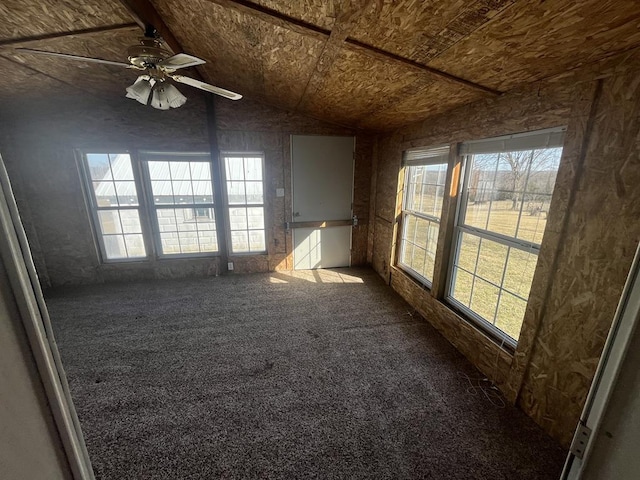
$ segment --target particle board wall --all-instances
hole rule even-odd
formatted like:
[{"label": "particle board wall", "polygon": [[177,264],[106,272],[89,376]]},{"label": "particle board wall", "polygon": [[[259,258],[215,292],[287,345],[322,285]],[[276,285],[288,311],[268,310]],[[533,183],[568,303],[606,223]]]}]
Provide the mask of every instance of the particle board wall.
[{"label": "particle board wall", "polygon": [[[593,66],[522,88],[496,99],[483,100],[393,132],[378,139],[378,159],[373,216],[373,267],[420,313],[433,324],[485,374],[499,385],[508,400],[515,402],[565,447],[570,442],[621,293],[640,235],[639,213],[640,191],[634,187],[640,179],[639,131],[640,93],[637,61],[639,53],[635,52],[603,63],[601,70]],[[398,183],[402,150],[410,147],[438,145],[543,128],[568,125],[563,156],[519,343],[514,355],[509,354],[459,316],[441,300],[392,265]]]},{"label": "particle board wall", "polygon": [[[197,94],[190,93],[188,104],[176,110],[158,111],[123,98],[111,97],[106,101],[83,95],[62,99],[60,103],[20,104],[10,111],[4,111],[0,132],[0,144],[24,219],[43,286],[139,280],[137,279],[217,275],[221,270],[217,257],[154,260],[136,262],[100,264],[74,155],[74,148],[102,150],[147,149],[174,151],[209,151],[204,100]],[[290,155],[287,138],[292,134],[354,135],[353,131],[249,101],[232,102],[217,100],[218,142],[221,151],[259,151],[265,153],[267,255],[232,256],[236,273],[293,268],[290,259],[292,245],[290,232],[285,232],[285,221],[291,218],[290,193]],[[353,231],[352,263],[358,266],[366,262],[368,228],[370,167],[372,138],[358,134],[356,138],[356,176],[354,210],[360,221]],[[285,197],[276,197],[276,188],[285,188]]]}]

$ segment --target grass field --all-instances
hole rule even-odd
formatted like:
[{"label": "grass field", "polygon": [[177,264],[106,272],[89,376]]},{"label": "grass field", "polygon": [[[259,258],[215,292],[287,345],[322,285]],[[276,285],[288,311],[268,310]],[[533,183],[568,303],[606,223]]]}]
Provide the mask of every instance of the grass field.
[{"label": "grass field", "polygon": [[[452,294],[454,298],[512,337],[518,339],[538,255],[472,235],[463,232],[460,251],[455,267],[455,282]],[[546,223],[547,202],[525,203],[520,214],[520,204],[515,211],[511,200],[502,200],[468,205],[465,224],[511,236],[537,244],[541,243]],[[426,270],[428,278],[432,276],[438,225],[410,216],[407,223],[406,236],[416,244],[428,248],[410,247],[404,249],[403,262],[421,273]],[[436,204],[435,198],[425,199],[424,204]]]}]

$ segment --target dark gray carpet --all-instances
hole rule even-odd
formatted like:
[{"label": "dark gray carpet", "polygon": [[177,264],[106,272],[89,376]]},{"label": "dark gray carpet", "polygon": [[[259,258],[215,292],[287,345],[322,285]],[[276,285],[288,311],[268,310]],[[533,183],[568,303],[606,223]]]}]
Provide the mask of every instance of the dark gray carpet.
[{"label": "dark gray carpet", "polygon": [[499,409],[480,396],[471,395],[460,371],[477,378],[478,372],[426,322],[408,314],[412,309],[370,270],[342,269],[295,278],[279,273],[85,287],[48,292],[47,299],[71,387],[97,477],[104,479],[198,479],[307,478],[330,479],[558,479],[565,452],[516,408]]}]

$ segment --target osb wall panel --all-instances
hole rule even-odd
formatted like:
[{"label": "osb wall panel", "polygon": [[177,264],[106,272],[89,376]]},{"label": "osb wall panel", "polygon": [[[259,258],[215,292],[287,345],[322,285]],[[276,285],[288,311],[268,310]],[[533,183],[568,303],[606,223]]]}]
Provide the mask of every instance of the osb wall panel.
[{"label": "osb wall panel", "polygon": [[578,419],[617,306],[640,236],[640,192],[637,187],[640,180],[640,80],[636,72],[604,80],[595,113],[593,128],[589,138],[579,183],[571,209],[551,289],[539,332],[536,338],[519,401],[520,405],[550,432],[566,444],[571,440],[571,432]]},{"label": "osb wall panel", "polygon": [[[97,149],[148,149],[209,151],[204,103],[200,94],[192,95],[185,106],[175,110],[158,111],[127,99],[112,99],[110,104],[76,94],[72,99],[62,98],[63,108],[57,103],[17,104],[3,113],[0,150],[16,183],[16,193],[44,285],[71,284],[167,277],[216,275],[222,271],[217,258],[157,260],[127,264],[100,264],[92,233],[73,152],[74,148]],[[249,102],[232,102],[221,99],[216,101],[218,124],[218,144],[221,151],[259,151],[265,154],[265,195],[267,254],[229,257],[238,273],[293,268],[288,260],[292,244],[285,231],[285,222],[291,218],[290,195],[290,152],[288,141],[290,134],[326,134],[353,135],[352,131]],[[365,264],[367,247],[371,151],[373,143],[371,137],[358,135],[356,141],[356,173],[354,211],[359,218],[359,225],[353,229],[353,265]],[[285,188],[285,197],[276,197],[276,188]]]},{"label": "osb wall panel", "polygon": [[[531,299],[520,343],[514,361],[499,352],[498,382],[508,395],[515,388],[519,406],[566,446],[574,429],[618,301],[640,234],[637,218],[640,192],[631,186],[638,183],[638,144],[640,95],[637,67],[629,63],[623,69],[619,60],[603,62],[615,70],[597,72],[591,67],[583,72],[527,87],[497,99],[485,100],[406,128],[380,139],[379,171],[390,165],[388,175],[377,175],[375,208],[391,212],[397,178],[390,174],[399,169],[402,148],[450,143],[565,124],[569,126],[554,198],[554,212],[550,215],[532,288]],[[404,274],[392,267],[392,285],[486,374],[491,377],[491,341],[480,338],[474,328],[464,332],[455,328],[470,328],[466,322],[461,323],[446,305],[436,300]],[[385,261],[391,257],[393,227],[386,222],[375,221],[374,267],[385,277]],[[599,101],[597,77],[605,77]],[[472,342],[460,341],[460,337],[476,338]]]}]

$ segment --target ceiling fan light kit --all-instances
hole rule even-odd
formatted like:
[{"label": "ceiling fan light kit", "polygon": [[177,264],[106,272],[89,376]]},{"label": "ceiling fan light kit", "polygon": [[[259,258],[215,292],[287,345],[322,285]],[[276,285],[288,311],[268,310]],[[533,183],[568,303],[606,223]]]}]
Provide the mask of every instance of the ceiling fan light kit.
[{"label": "ceiling fan light kit", "polygon": [[131,69],[145,71],[145,75],[140,75],[133,84],[126,88],[126,97],[133,99],[144,105],[150,105],[157,109],[166,110],[183,106],[187,99],[168,79],[233,100],[241,99],[242,95],[192,78],[176,74],[176,70],[204,64],[205,60],[183,53],[179,53],[175,55],[161,47],[161,38],[142,37],[139,45],[131,46],[127,51],[129,63],[119,62],[69,54],[24,48],[16,48],[17,51],[26,53],[44,55],[73,60],[119,66]]}]

